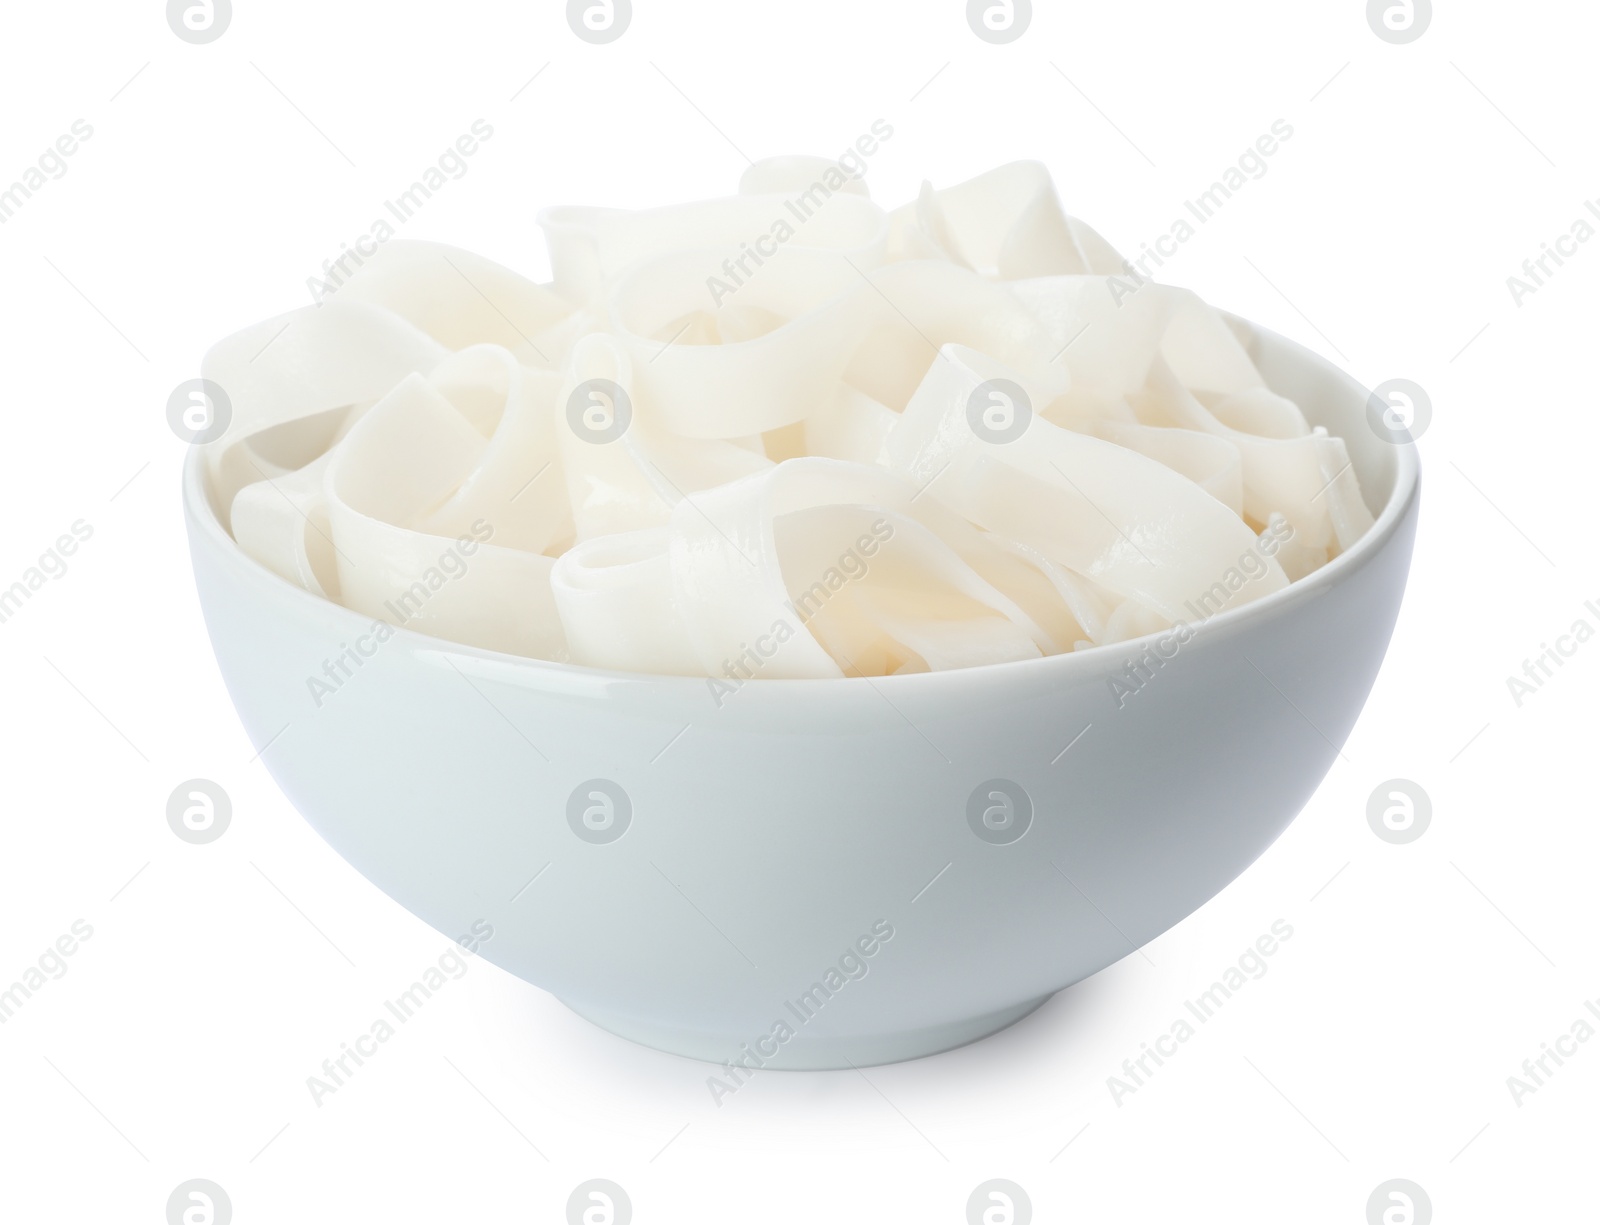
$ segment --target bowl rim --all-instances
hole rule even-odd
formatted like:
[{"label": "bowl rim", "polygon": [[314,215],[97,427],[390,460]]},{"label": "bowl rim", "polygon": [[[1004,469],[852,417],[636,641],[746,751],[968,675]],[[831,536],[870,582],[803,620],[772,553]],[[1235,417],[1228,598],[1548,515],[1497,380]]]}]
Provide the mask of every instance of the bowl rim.
[{"label": "bowl rim", "polygon": [[[1196,636],[1210,639],[1284,613],[1327,592],[1376,558],[1393,538],[1420,492],[1420,457],[1413,437],[1394,444],[1395,464],[1392,487],[1372,526],[1352,547],[1312,573],[1248,604],[1228,609],[1190,625]],[[1054,655],[922,673],[828,678],[752,678],[737,682],[740,690],[753,683],[768,693],[800,687],[845,691],[884,687],[902,692],[932,685],[979,684],[992,677],[1023,681],[1036,673],[1057,683],[1099,678],[1106,669],[1138,656],[1174,631],[1171,627],[1137,637]],[[667,689],[691,685],[702,690],[709,683],[728,683],[725,678],[677,674],[630,672],[541,659],[474,646],[395,626],[394,637],[418,651],[484,664],[503,679],[507,667],[528,675],[528,681],[549,680],[568,690],[592,685],[603,690],[621,684]],[[245,553],[218,517],[209,494],[204,447],[191,444],[182,469],[182,502],[187,523],[252,573],[252,577],[313,615],[327,618],[337,633],[359,632],[380,621],[290,582]],[[1247,330],[1251,339],[1267,338],[1292,350],[1294,357],[1330,372],[1372,397],[1372,392],[1339,366],[1295,341],[1251,321],[1220,311],[1228,321]],[[344,620],[360,629],[339,630]]]}]

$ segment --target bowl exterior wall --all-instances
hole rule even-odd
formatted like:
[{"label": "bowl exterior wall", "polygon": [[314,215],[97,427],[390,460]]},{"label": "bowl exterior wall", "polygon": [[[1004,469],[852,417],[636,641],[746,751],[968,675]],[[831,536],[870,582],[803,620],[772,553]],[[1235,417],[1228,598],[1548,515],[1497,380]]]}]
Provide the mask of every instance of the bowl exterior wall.
[{"label": "bowl exterior wall", "polygon": [[[1297,814],[1333,762],[1373,684],[1401,603],[1418,511],[1415,485],[1384,540],[1332,581],[1307,580],[1264,615],[1208,623],[1128,693],[1110,685],[1136,653],[1057,657],[1033,663],[873,681],[756,682],[716,696],[704,679],[619,677],[491,655],[399,630],[380,644],[369,620],[291,588],[237,550],[191,493],[187,511],[198,590],[220,667],[244,724],[288,798],[342,856],[399,903],[453,938],[483,919],[495,929],[482,955],[622,1030],[669,1033],[672,1048],[736,1059],[744,1042],[801,1067],[808,1050],[879,1050],[898,1033],[934,1032],[1027,1005],[1118,960],[1201,906],[1263,852]],[[968,819],[971,796],[983,810],[997,778],[1021,790],[1032,821],[1015,842],[986,842]],[[622,837],[604,844],[580,838],[568,813],[588,807],[595,779],[618,786],[632,815]]]}]

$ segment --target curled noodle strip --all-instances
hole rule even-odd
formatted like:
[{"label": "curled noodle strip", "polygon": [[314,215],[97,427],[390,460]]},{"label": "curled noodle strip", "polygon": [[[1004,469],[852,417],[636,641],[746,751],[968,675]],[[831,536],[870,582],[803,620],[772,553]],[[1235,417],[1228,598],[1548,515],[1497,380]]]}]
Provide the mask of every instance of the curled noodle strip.
[{"label": "curled noodle strip", "polygon": [[733,197],[639,212],[567,207],[542,213],[554,280],[544,286],[471,253],[428,242],[383,244],[327,301],[243,330],[211,349],[202,372],[228,393],[232,417],[205,455],[212,490],[241,548],[283,578],[374,618],[474,646],[606,669],[707,676],[732,687],[754,678],[824,678],[978,666],[1105,645],[1239,606],[1283,587],[1347,549],[1373,523],[1343,445],[1269,389],[1229,324],[1191,292],[1145,282],[1128,292],[1124,261],[1096,231],[1064,213],[1042,165],[1018,162],[886,212],[836,162],[793,156],[753,164]]}]

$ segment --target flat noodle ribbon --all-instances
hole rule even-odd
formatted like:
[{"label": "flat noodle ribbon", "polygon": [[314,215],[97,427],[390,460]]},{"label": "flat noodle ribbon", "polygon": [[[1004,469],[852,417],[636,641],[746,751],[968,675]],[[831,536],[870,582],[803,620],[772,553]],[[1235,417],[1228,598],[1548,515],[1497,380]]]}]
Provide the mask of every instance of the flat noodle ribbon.
[{"label": "flat noodle ribbon", "polygon": [[238,332],[210,350],[202,372],[228,394],[232,417],[205,454],[212,490],[241,548],[285,579],[386,623],[497,651],[618,671],[706,676],[733,688],[751,679],[888,675],[1028,659],[1122,641],[1247,604],[1326,564],[1373,525],[1344,445],[1270,390],[1228,322],[1191,292],[1127,278],[1127,264],[1099,234],[1063,212],[1044,166],[1017,162],[885,213],[853,172],[827,159],[785,156],[752,165],[732,197],[639,212],[567,207],[541,213],[555,279],[543,286],[477,255],[431,242],[385,243],[325,301]]}]

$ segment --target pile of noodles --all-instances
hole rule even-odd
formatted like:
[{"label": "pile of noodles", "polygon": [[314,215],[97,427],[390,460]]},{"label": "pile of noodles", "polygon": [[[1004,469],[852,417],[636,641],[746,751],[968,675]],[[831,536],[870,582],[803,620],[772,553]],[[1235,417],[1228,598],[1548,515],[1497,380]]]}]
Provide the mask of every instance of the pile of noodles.
[{"label": "pile of noodles", "polygon": [[1055,654],[1125,640],[1260,598],[1327,563],[1372,525],[1341,439],[1309,427],[1297,405],[1269,390],[1231,326],[1192,293],[1130,277],[1123,259],[1094,231],[1063,213],[1044,167],[1018,162],[888,212],[824,159],[780,158],[752,166],[734,197],[640,212],[568,207],[543,213],[554,281],[541,285],[465,251],[420,241],[382,244],[324,301],[244,330],[213,347],[202,368],[232,405],[225,433],[206,446],[207,471],[238,545],[281,577],[378,620],[477,647],[607,669],[684,675],[819,678],[945,669]]}]

